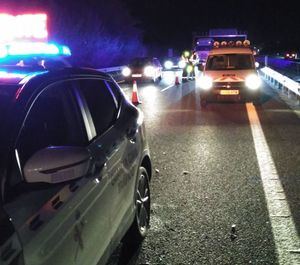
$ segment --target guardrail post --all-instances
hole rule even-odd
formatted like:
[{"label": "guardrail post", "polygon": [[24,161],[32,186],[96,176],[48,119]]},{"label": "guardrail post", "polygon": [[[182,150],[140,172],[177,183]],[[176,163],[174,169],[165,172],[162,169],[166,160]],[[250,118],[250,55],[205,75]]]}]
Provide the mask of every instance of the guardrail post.
[{"label": "guardrail post", "polygon": [[268,67],[268,56],[266,55],[264,59],[265,59],[265,66]]}]

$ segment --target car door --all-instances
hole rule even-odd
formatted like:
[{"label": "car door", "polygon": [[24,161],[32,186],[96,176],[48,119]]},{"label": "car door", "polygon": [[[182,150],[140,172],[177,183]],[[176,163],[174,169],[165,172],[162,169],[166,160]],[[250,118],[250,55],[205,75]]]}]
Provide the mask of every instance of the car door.
[{"label": "car door", "polygon": [[[93,79],[83,79],[79,80],[79,90],[85,101],[93,121],[94,126],[95,136],[89,147],[96,164],[101,165],[105,164],[106,176],[110,185],[111,195],[109,204],[111,208],[110,230],[112,231],[111,239],[117,237],[119,233],[121,234],[126,232],[127,224],[126,215],[133,202],[133,193],[135,181],[131,163],[127,161],[132,161],[129,155],[132,150],[131,146],[136,143],[131,143],[126,131],[129,125],[117,126],[119,122],[118,115],[120,112],[120,101],[112,90],[108,81],[95,78]],[[102,213],[98,211],[98,218],[101,218]],[[101,244],[101,238],[98,238],[98,244]],[[135,154],[139,151],[135,150]]]},{"label": "car door", "polygon": [[[17,175],[22,179],[22,169],[31,155],[42,148],[49,146],[78,146],[88,148],[89,140],[85,124],[82,118],[82,113],[72,92],[72,81],[59,81],[46,87],[36,99],[29,111],[16,146],[15,153],[14,169],[10,181],[11,195],[4,207],[10,216],[19,235],[23,248],[25,265],[55,265],[75,264],[84,265],[96,264],[89,262],[96,257],[90,248],[94,243],[95,238],[108,239],[110,232],[109,228],[110,204],[110,191],[106,189],[107,185],[104,171],[99,171],[96,179],[92,177],[95,169],[91,168],[89,174],[73,181],[56,184],[30,184],[19,181]],[[103,240],[102,245],[98,245],[99,253],[103,253],[109,244]],[[93,213],[101,210],[102,218],[95,220]],[[89,255],[89,259],[84,259]]]}]

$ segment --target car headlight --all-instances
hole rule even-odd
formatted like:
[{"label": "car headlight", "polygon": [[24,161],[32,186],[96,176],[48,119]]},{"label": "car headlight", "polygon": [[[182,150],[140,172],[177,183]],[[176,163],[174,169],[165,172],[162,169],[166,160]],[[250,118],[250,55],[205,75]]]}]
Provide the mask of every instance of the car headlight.
[{"label": "car headlight", "polygon": [[154,75],[155,70],[153,66],[146,66],[144,70],[144,74],[148,77],[153,77]]},{"label": "car headlight", "polygon": [[128,77],[131,73],[131,72],[130,68],[126,67],[122,70],[122,75],[126,77]]},{"label": "car headlight", "polygon": [[197,82],[197,87],[198,85],[201,89],[205,90],[208,90],[212,88],[213,84],[213,79],[211,77],[207,76],[202,76],[198,78],[196,82]]},{"label": "car headlight", "polygon": [[261,85],[261,80],[257,75],[253,74],[252,74],[248,76],[247,76],[245,80],[245,83],[248,88],[252,90],[257,90]]},{"label": "car headlight", "polygon": [[169,60],[164,63],[164,67],[169,70],[170,69],[173,67],[173,62]]},{"label": "car headlight", "polygon": [[181,68],[182,69],[186,67],[186,62],[182,60],[181,61],[180,60],[178,64],[179,68]]}]

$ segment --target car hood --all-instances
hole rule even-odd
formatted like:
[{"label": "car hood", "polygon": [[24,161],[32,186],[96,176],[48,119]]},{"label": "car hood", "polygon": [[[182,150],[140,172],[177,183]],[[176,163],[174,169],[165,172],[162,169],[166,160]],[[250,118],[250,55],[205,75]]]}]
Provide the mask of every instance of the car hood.
[{"label": "car hood", "polygon": [[206,76],[210,76],[213,80],[215,82],[241,82],[245,81],[246,77],[250,75],[251,74],[257,74],[256,70],[251,69],[249,70],[241,70],[213,71],[206,71],[205,74]]}]

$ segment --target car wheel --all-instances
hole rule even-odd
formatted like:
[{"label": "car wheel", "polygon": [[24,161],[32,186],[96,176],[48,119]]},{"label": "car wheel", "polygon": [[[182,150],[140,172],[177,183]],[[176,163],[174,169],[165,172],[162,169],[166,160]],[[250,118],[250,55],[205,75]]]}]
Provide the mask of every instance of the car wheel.
[{"label": "car wheel", "polygon": [[140,239],[143,239],[146,235],[148,231],[149,227],[150,217],[150,190],[148,173],[144,167],[140,167],[138,181],[136,189],[136,196],[135,200],[136,206],[136,217],[135,219],[137,234]]},{"label": "car wheel", "polygon": [[144,167],[140,167],[139,172],[136,188],[135,195],[135,205],[136,209],[135,218],[133,223],[128,232],[127,240],[130,240],[132,244],[134,242],[137,246],[145,237],[149,229],[150,215],[150,196],[149,177],[147,171]]}]

